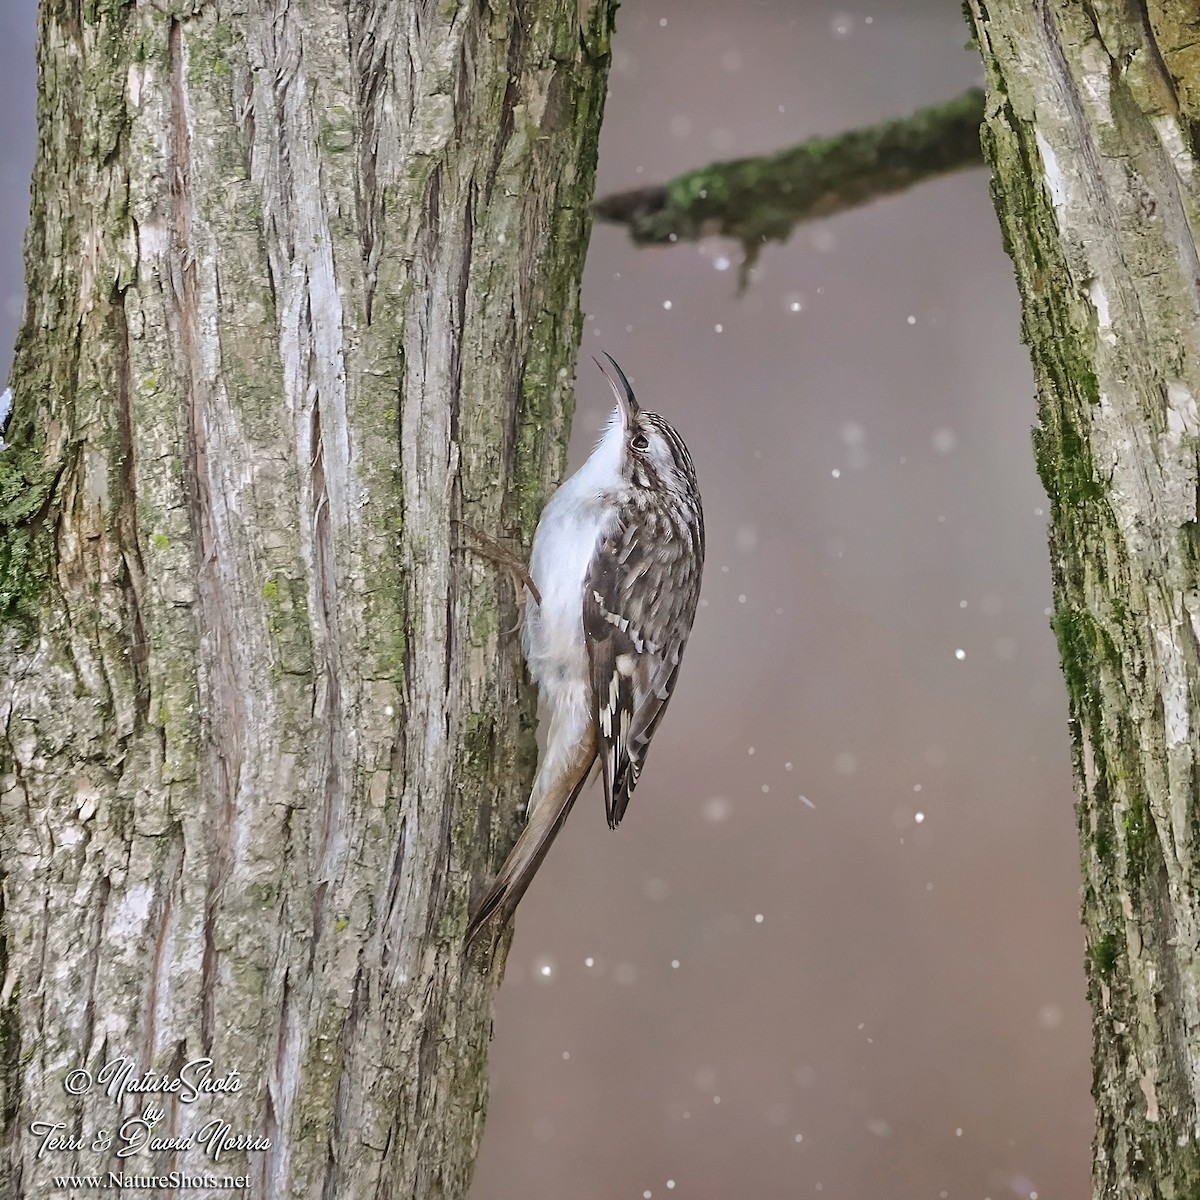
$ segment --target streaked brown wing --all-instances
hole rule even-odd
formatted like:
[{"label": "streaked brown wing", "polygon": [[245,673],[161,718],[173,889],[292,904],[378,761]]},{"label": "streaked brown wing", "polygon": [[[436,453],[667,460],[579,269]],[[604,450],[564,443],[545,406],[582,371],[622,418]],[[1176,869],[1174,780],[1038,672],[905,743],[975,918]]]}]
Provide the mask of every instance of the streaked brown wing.
[{"label": "streaked brown wing", "polygon": [[693,534],[673,526],[662,514],[653,512],[620,524],[600,545],[584,586],[583,625],[592,670],[593,710],[599,737],[599,756],[603,767],[607,818],[613,829],[620,823],[641,773],[652,739],[672,694],[695,605]]}]

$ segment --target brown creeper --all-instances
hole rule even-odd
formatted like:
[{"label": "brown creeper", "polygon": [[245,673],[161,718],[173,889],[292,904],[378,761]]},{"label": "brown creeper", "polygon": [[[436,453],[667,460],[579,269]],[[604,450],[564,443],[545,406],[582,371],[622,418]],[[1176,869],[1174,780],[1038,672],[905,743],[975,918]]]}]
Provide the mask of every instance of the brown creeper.
[{"label": "brown creeper", "polygon": [[618,403],[606,432],[585,464],[558,489],[543,511],[534,538],[529,572],[540,598],[526,599],[522,647],[550,724],[528,806],[527,825],[468,925],[467,940],[472,940],[493,914],[500,913],[499,930],[507,923],[568,814],[597,758],[602,766],[608,824],[616,829],[638,782],[650,744],[672,694],[697,605],[704,554],[703,514],[692,460],[681,438],[663,417],[640,409],[628,380],[615,361],[606,354],[612,374],[599,361]]}]

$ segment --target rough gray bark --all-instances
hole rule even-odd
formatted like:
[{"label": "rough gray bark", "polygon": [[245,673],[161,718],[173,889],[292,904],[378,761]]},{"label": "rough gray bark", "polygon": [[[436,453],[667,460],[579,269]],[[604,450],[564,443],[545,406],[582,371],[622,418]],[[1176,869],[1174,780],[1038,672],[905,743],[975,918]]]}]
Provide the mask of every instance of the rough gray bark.
[{"label": "rough gray bark", "polygon": [[1200,57],[1195,6],[1167,0],[1106,4],[1066,0],[971,0],[971,13],[989,77],[984,145],[995,171],[995,198],[1022,295],[1024,335],[1031,348],[1039,395],[1038,465],[1051,500],[1050,534],[1057,632],[1069,694],[1079,797],[1089,989],[1094,1009],[1095,1192],[1098,1197],[1191,1197],[1200,1193],[1200,777],[1200,527],[1197,512],[1200,373],[1200,197],[1196,141],[1200,128]]},{"label": "rough gray bark", "polygon": [[[483,886],[490,826],[504,843],[531,766],[531,697],[522,686],[511,590],[490,565],[456,552],[455,519],[528,538],[549,481],[560,470],[612,11],[610,0],[498,0],[486,6],[407,0],[45,0],[41,9],[39,145],[27,252],[28,304],[12,375],[16,412],[0,462],[0,869],[4,873],[0,943],[0,1196],[45,1194],[52,1175],[104,1171],[248,1174],[257,1197],[455,1197],[464,1195],[481,1127],[491,1000],[496,980],[460,956],[470,889]],[[238,1071],[241,1090],[196,1101],[66,1092],[67,1073],[120,1059],[163,1074],[211,1057],[215,1076]],[[120,1162],[91,1142],[152,1102],[162,1103],[155,1137],[183,1138],[214,1118],[270,1149],[146,1151]],[[85,1148],[38,1154],[32,1121],[60,1122]]]}]

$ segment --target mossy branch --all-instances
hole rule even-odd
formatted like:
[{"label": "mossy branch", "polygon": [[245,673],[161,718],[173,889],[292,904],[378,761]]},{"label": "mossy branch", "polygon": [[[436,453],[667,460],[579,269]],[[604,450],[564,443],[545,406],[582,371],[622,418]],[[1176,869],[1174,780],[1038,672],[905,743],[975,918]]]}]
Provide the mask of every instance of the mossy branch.
[{"label": "mossy branch", "polygon": [[984,112],[984,93],[974,87],[948,102],[920,109],[906,117],[828,137],[818,137],[776,154],[715,163],[680,176],[668,183],[609,195],[595,202],[598,218],[627,225],[635,243],[648,244],[693,240],[715,233],[741,241],[749,267],[766,241],[785,241],[796,224],[836,213],[955,170],[982,165],[979,131]]}]

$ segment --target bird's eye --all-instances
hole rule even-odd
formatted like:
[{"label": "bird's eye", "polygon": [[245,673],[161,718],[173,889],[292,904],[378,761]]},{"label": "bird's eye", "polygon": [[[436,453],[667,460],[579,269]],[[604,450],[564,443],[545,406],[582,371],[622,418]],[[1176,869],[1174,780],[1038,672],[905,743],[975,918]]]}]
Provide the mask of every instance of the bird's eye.
[{"label": "bird's eye", "polygon": [[648,450],[649,446],[649,442],[645,435],[638,433],[631,440],[631,445],[635,450],[642,451]]}]

